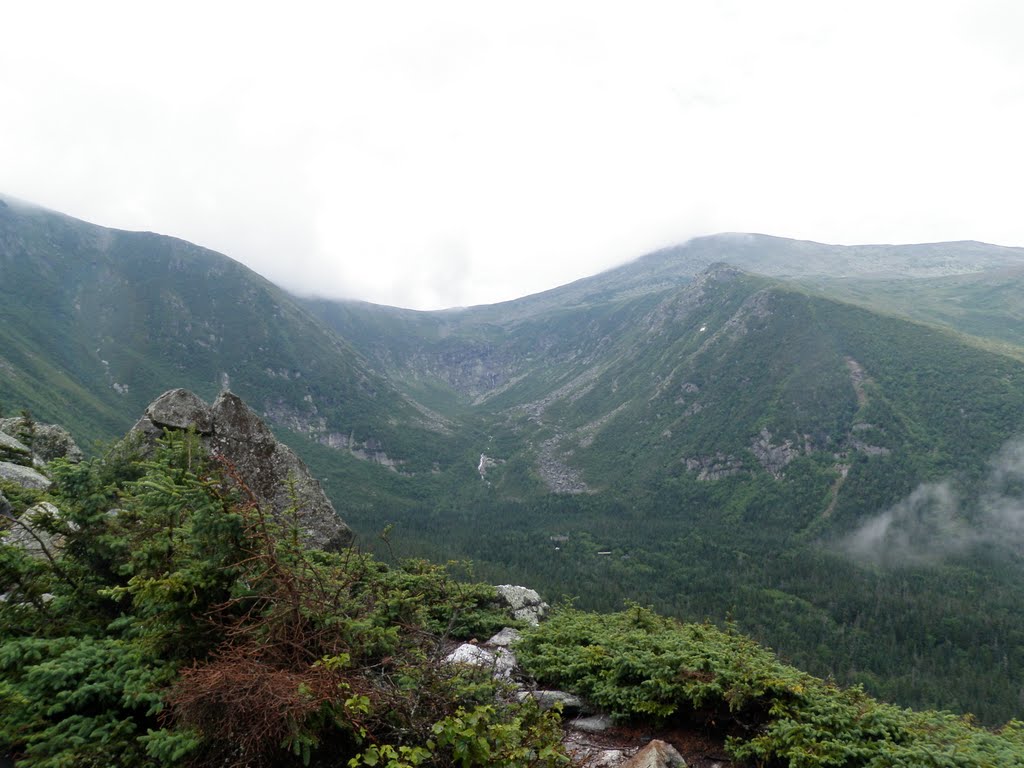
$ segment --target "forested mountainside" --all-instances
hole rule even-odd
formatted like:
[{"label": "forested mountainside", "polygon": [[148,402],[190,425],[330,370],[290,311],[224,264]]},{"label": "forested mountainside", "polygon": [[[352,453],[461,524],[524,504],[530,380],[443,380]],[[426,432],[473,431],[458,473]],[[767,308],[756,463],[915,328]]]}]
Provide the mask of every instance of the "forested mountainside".
[{"label": "forested mountainside", "polygon": [[[151,404],[130,434],[100,457],[85,461],[62,429],[20,418],[0,423],[0,529],[0,759],[28,768],[80,765],[131,766],[336,766],[555,768],[559,766],[641,768],[764,766],[875,768],[937,764],[959,768],[1024,766],[1024,723],[1014,720],[993,731],[950,713],[901,709],[798,671],[729,626],[675,622],[635,603],[614,614],[583,613],[567,605],[550,611],[530,589],[458,581],[445,569],[414,559],[390,566],[330,538],[329,551],[303,546],[306,507],[278,503],[291,483],[270,484],[254,469],[288,448],[274,442],[257,416],[233,394],[224,393],[211,408],[184,390],[172,390]],[[321,493],[299,464],[305,496]]]},{"label": "forested mountainside", "polygon": [[[941,280],[1001,281],[1022,251],[977,243],[839,247],[748,234],[701,238],[567,286],[502,305],[433,312],[289,297],[228,258],[159,235],[119,233],[12,203],[1,209],[0,404],[66,423],[84,439],[119,435],[118,404],[140,408],[169,386],[188,386],[210,400],[225,379],[308,461],[365,547],[402,555],[473,559],[475,572],[492,580],[530,583],[550,596],[575,595],[581,607],[615,611],[629,598],[687,620],[731,621],[800,666],[901,703],[974,712],[991,724],[1018,714],[1024,682],[1024,628],[1019,530],[1024,368],[1012,336],[981,340],[865,306],[822,276],[845,276],[844,287],[881,276],[901,291],[902,314],[925,320]],[[1008,287],[972,307],[994,327],[1014,312]],[[979,335],[985,322],[948,326]]]},{"label": "forested mountainside", "polygon": [[314,439],[386,462],[388,458],[376,447],[385,442],[396,451],[407,437],[414,443],[430,440],[440,447],[445,441],[443,421],[404,398],[342,339],[311,318],[290,296],[232,259],[186,242],[154,234],[111,230],[23,204],[0,201],[0,398],[67,425],[84,441],[109,439],[125,428],[127,415],[139,411],[171,382],[193,389],[209,399],[224,387],[242,391],[280,426],[300,428]]}]

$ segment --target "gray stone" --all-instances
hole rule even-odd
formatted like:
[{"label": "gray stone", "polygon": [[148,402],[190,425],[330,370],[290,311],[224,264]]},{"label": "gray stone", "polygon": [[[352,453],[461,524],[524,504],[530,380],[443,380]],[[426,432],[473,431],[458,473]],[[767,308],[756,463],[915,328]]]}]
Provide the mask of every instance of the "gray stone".
[{"label": "gray stone", "polygon": [[178,388],[165,392],[148,406],[144,415],[155,427],[183,430],[193,427],[198,433],[206,435],[213,433],[213,422],[209,407],[200,398],[190,391]]},{"label": "gray stone", "polygon": [[622,764],[621,768],[686,768],[686,762],[676,749],[666,742],[659,740],[653,740],[626,762]]},{"label": "gray stone", "polygon": [[319,483],[293,451],[278,441],[258,416],[236,395],[226,392],[220,395],[211,409],[214,433],[211,442],[213,452],[231,462],[243,481],[259,500],[267,502],[280,518],[295,510],[296,522],[308,545],[325,550],[339,550],[351,544],[353,532],[340,518]]},{"label": "gray stone", "polygon": [[23,465],[28,465],[32,463],[32,457],[31,452],[23,443],[6,433],[0,432],[0,460]]},{"label": "gray stone", "polygon": [[536,591],[525,587],[512,585],[497,585],[496,589],[501,602],[506,606],[515,619],[524,621],[533,626],[537,626],[540,620],[544,618],[549,608],[548,604],[544,602]]},{"label": "gray stone", "polygon": [[340,518],[318,482],[291,449],[279,442],[261,419],[238,396],[228,392],[222,393],[212,406],[208,406],[194,394],[184,389],[176,389],[164,393],[146,409],[145,415],[133,428],[131,435],[139,436],[150,445],[168,429],[182,430],[193,428],[201,437],[203,446],[212,456],[222,459],[235,475],[244,490],[251,493],[254,500],[286,525],[295,524],[306,546],[326,550],[338,550],[352,544],[353,532]]},{"label": "gray stone", "polygon": [[47,490],[51,484],[50,480],[34,469],[9,462],[0,462],[0,479],[17,484],[26,489],[39,490]]},{"label": "gray stone", "polygon": [[447,663],[474,666],[489,669],[494,677],[500,679],[510,678],[517,664],[515,656],[510,650],[500,648],[492,651],[466,642],[458,647],[443,660]]},{"label": "gray stone", "polygon": [[[31,452],[40,463],[46,463],[62,457],[74,463],[82,460],[83,454],[70,433],[60,425],[35,423],[32,428]],[[23,417],[0,419],[0,433],[19,439],[27,427],[27,420]],[[0,443],[4,440],[0,435]]]},{"label": "gray stone", "polygon": [[0,493],[0,516],[11,516],[12,512],[12,508],[9,501],[8,501],[1,491]]},{"label": "gray stone", "polygon": [[506,627],[489,639],[484,645],[495,647],[509,647],[520,639],[521,633],[517,630],[510,627]]},{"label": "gray stone", "polygon": [[572,715],[578,713],[584,706],[583,702],[579,697],[567,692],[555,690],[537,690],[533,691],[520,691],[517,695],[517,699],[521,702],[531,698],[535,700],[542,710],[549,710],[560,704],[564,715]]},{"label": "gray stone", "polygon": [[44,462],[48,462],[61,458],[73,463],[79,462],[85,457],[69,431],[58,425],[48,424],[37,424],[32,444],[32,450],[36,457]]},{"label": "gray stone", "polygon": [[19,518],[12,520],[11,526],[3,536],[4,543],[22,548],[27,554],[40,558],[56,556],[64,543],[64,536],[59,533],[52,533],[48,530],[59,526],[62,522],[62,514],[56,506],[48,502],[41,502],[26,510]]},{"label": "gray stone", "polygon": [[612,727],[612,720],[608,715],[602,714],[586,717],[578,717],[568,723],[569,727],[575,730],[591,733],[600,733]]}]

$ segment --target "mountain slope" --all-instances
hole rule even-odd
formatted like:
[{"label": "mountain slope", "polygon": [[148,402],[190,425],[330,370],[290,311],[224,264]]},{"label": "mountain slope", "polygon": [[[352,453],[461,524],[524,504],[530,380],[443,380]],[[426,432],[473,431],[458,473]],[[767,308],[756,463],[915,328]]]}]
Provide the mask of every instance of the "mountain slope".
[{"label": "mountain slope", "polygon": [[210,399],[223,386],[238,391],[276,424],[353,453],[384,461],[416,461],[416,441],[445,427],[441,421],[401,395],[345,342],[308,315],[291,297],[251,271],[224,256],[176,239],[152,234],[110,230],[22,204],[0,201],[0,401],[29,408],[41,417],[65,422],[85,439],[108,438],[125,427],[124,418],[173,385],[190,388]]},{"label": "mountain slope", "polygon": [[842,279],[819,277],[807,279],[803,283],[813,290],[879,311],[953,329],[966,334],[993,341],[1003,350],[1018,355],[1024,353],[1024,264],[967,274],[912,280],[886,280],[855,278]]},{"label": "mountain slope", "polygon": [[[580,346],[608,328],[590,326],[602,313],[652,306],[656,297],[681,288],[716,263],[724,263],[744,271],[777,278],[797,279],[837,297],[864,303],[881,277],[903,295],[885,303],[890,307],[907,298],[928,278],[981,279],[994,271],[1024,268],[1024,250],[969,241],[952,243],[839,246],[754,234],[731,233],[695,238],[683,244],[651,253],[621,266],[542,293],[499,304],[433,312],[419,312],[356,302],[304,298],[303,303],[409,391],[431,398],[440,408],[490,397],[510,383],[551,367],[550,350],[564,341]],[[910,309],[896,312],[915,319],[930,320],[928,312]],[[863,291],[848,288],[870,279]],[[1000,319],[993,316],[984,321],[989,327]],[[888,308],[878,303],[868,304],[876,308]],[[953,324],[966,332],[976,331]]]},{"label": "mountain slope", "polygon": [[[1024,432],[1024,367],[1019,360],[983,349],[962,336],[808,293],[796,286],[717,264],[678,287],[590,304],[555,306],[503,322],[473,323],[474,312],[426,314],[433,326],[402,356],[389,347],[391,376],[407,385],[429,378],[478,419],[479,472],[465,471],[465,483],[449,490],[455,498],[391,513],[404,533],[402,552],[472,558],[493,578],[530,580],[553,594],[568,587],[588,607],[612,610],[628,597],[687,618],[728,618],[816,673],[858,682],[900,702],[967,708],[994,722],[1016,711],[1016,693],[1024,676],[1024,655],[1010,650],[1024,631],[1011,606],[1024,597],[1018,535],[987,517],[994,469],[1005,443]],[[415,338],[419,315],[404,314],[405,334]],[[391,310],[370,307],[364,316],[387,317]],[[850,551],[867,536],[873,552]],[[993,653],[1005,656],[1006,667],[992,667]]]},{"label": "mountain slope", "polygon": [[[274,424],[311,466],[353,528],[386,554],[475,559],[481,576],[536,585],[552,596],[570,591],[588,608],[617,609],[625,598],[651,603],[683,619],[733,620],[801,665],[907,704],[972,709],[990,723],[1017,713],[1024,679],[1024,569],[1013,509],[1023,508],[1013,440],[1024,428],[1024,364],[955,334],[814,294],[778,276],[894,274],[906,286],[958,271],[971,281],[1019,261],[1022,251],[973,243],[845,248],[750,235],[701,238],[568,286],[500,305],[427,313],[348,302],[295,300],[234,262],[196,246],[151,234],[114,232],[9,202],[0,212],[0,403],[68,424],[79,437],[112,436],[128,425],[119,420],[171,386],[187,386],[209,399],[226,381]],[[398,526],[378,544],[373,536],[390,522]]]}]

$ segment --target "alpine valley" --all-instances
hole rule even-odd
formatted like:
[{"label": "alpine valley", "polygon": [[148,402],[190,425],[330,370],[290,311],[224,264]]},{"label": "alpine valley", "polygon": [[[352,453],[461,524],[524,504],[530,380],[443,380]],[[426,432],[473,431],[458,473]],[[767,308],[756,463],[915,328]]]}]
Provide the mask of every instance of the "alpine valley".
[{"label": "alpine valley", "polygon": [[64,426],[94,455],[125,432],[155,396],[178,386],[211,402],[226,388],[242,397],[310,466],[363,547],[383,557],[471,560],[476,578],[532,586],[550,599],[565,594],[586,610],[616,611],[628,599],[678,618],[738,627],[801,668],[901,705],[974,712],[983,723],[997,724],[1024,713],[1024,305],[1024,249],[965,242],[918,245],[834,246],[752,234],[727,234],[698,238],[560,288],[498,305],[429,312],[290,295],[228,257],[167,236],[107,229],[5,197],[0,200],[0,407]]}]

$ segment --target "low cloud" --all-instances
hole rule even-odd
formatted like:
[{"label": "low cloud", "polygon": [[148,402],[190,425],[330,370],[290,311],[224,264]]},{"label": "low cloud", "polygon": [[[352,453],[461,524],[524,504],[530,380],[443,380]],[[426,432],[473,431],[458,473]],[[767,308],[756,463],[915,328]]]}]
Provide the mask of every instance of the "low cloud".
[{"label": "low cloud", "polygon": [[871,518],[840,542],[841,549],[854,558],[892,567],[935,563],[978,546],[992,546],[1010,549],[1024,547],[1024,440],[1018,439],[1006,444],[990,462],[990,471],[978,490],[968,498],[961,497],[949,481],[922,484],[894,506]]}]

